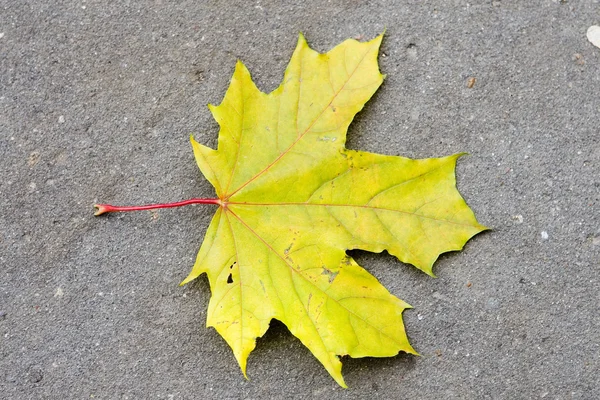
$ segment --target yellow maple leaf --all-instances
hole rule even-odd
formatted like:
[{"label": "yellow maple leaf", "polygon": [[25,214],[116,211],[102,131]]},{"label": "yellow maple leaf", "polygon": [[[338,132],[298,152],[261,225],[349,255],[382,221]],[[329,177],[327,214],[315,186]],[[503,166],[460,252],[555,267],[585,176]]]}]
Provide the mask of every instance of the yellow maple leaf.
[{"label": "yellow maple leaf", "polygon": [[[216,189],[217,199],[181,202],[176,205],[200,202],[218,204],[218,209],[209,227],[192,271],[182,285],[204,273],[208,275],[212,293],[206,324],[215,328],[228,342],[245,376],[248,356],[255,347],[256,339],[264,334],[273,318],[280,320],[314,355],[341,386],[346,387],[341,372],[340,355],[383,357],[396,355],[400,351],[417,354],[408,342],[401,315],[409,305],[392,295],[371,275],[346,254],[346,250],[354,248],[378,253],[383,250],[431,275],[433,264],[441,253],[461,249],[469,238],[484,230],[456,189],[454,170],[459,154],[441,158],[417,160],[345,149],[346,130],[356,114],[383,82],[376,60],[382,36],[365,43],[348,40],[323,55],[309,47],[301,34],[282,82],[270,95],[258,90],[244,64],[238,62],[229,88],[221,104],[209,108],[220,126],[217,151],[191,140],[198,167]],[[101,204],[98,213],[118,210]]]}]

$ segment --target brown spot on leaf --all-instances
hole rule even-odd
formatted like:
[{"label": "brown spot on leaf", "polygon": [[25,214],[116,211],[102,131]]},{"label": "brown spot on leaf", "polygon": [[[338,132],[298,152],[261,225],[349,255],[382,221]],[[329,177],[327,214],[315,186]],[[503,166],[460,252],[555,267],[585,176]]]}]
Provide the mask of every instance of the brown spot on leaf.
[{"label": "brown spot on leaf", "polygon": [[335,279],[339,272],[339,271],[334,272],[323,266],[323,271],[321,275],[328,275],[329,277],[329,283],[332,283],[334,279]]}]

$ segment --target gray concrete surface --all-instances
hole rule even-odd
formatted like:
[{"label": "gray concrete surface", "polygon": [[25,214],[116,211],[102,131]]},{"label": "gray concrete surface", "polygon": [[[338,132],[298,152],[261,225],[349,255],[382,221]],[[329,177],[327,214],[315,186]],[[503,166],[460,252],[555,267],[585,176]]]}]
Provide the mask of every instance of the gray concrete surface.
[{"label": "gray concrete surface", "polygon": [[[355,1],[81,1],[0,0],[0,399],[365,399],[595,399],[600,397],[600,321],[598,316],[600,251],[600,51],[585,39],[587,27],[600,23],[599,1]],[[350,389],[340,389],[310,353],[280,324],[275,322],[249,359],[249,382],[243,378],[229,348],[214,330],[204,328],[209,289],[205,278],[183,288],[177,285],[187,274],[215,209],[204,206],[94,218],[92,203],[135,204],[211,196],[212,188],[197,171],[187,136],[193,131],[202,143],[216,145],[217,127],[205,105],[222,100],[237,58],[244,60],[262,90],[276,88],[301,30],[313,47],[323,52],[349,37],[372,38],[387,28],[379,64],[388,79],[349,129],[349,148],[421,158],[467,151],[458,166],[458,186],[482,223],[494,228],[470,241],[463,252],[443,255],[434,269],[439,279],[432,279],[386,254],[351,253],[393,293],[415,307],[404,314],[408,335],[422,357],[400,356],[384,359],[344,359],[344,374]],[[477,79],[472,89],[466,86],[471,76]]]}]

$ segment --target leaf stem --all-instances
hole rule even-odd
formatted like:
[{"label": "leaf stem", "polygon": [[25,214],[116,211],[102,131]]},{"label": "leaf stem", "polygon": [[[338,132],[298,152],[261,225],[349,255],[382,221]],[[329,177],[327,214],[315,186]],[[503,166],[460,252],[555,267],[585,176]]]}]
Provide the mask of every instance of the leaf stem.
[{"label": "leaf stem", "polygon": [[115,206],[107,204],[95,204],[94,206],[97,210],[94,215],[97,216],[104,214],[104,213],[133,211],[157,209],[164,208],[170,208],[184,206],[192,204],[215,204],[221,206],[222,204],[220,199],[196,198],[177,202],[145,205],[139,206]]}]

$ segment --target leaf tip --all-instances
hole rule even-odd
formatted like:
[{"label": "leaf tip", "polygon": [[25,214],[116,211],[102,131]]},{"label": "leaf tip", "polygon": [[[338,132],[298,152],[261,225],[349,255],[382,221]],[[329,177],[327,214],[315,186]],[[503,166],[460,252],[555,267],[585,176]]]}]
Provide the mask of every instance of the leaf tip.
[{"label": "leaf tip", "polygon": [[407,351],[405,350],[406,353],[409,354],[420,357],[422,357],[422,355],[415,350],[413,349],[415,348],[409,347],[411,348]]},{"label": "leaf tip", "polygon": [[341,371],[339,374],[333,375],[332,376],[336,382],[341,387],[345,389],[348,389],[348,387],[341,373]]},{"label": "leaf tip", "polygon": [[305,43],[307,43],[305,36],[302,32],[299,32],[298,39],[298,44]]},{"label": "leaf tip", "polygon": [[198,157],[198,153],[197,155],[196,152],[199,152],[199,155],[202,150],[202,148],[208,148],[200,143],[196,140],[193,133],[191,133],[189,138],[192,146],[193,151],[195,156]]},{"label": "leaf tip", "polygon": [[432,259],[433,260],[418,262],[416,263],[412,263],[416,268],[433,278],[437,278],[437,277],[433,272],[433,268],[435,264],[441,253]]},{"label": "leaf tip", "polygon": [[470,153],[466,152],[460,152],[446,157],[450,159],[456,164],[457,160],[463,157],[464,156],[470,156]]},{"label": "leaf tip", "polygon": [[192,271],[179,285],[179,286],[183,286],[192,281],[198,277],[198,275],[193,272],[195,271]]},{"label": "leaf tip", "polygon": [[495,229],[491,227],[490,227],[477,223],[477,226],[478,232],[473,235],[474,236],[480,233],[487,231],[492,231]]},{"label": "leaf tip", "polygon": [[246,380],[250,380],[249,379],[247,375],[247,360],[249,352],[253,349],[249,349],[251,350],[244,354],[237,354],[234,350],[234,354],[238,362],[240,368],[243,375]]},{"label": "leaf tip", "polygon": [[232,80],[232,82],[236,79],[238,79],[243,81],[246,79],[250,79],[251,82],[251,80],[249,71],[245,64],[239,59],[237,59],[236,63]]},{"label": "leaf tip", "polygon": [[375,47],[379,48],[380,47],[385,33],[385,28],[383,32],[370,41],[371,42],[376,43],[377,46]]}]

